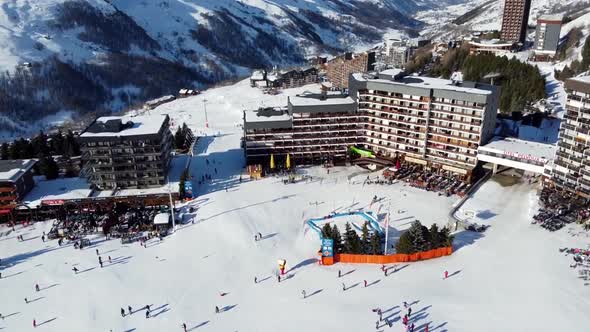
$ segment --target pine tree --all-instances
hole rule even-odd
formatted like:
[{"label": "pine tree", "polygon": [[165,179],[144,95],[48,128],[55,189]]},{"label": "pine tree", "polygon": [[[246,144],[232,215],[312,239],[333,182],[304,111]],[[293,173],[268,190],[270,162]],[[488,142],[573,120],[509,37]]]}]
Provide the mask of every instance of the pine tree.
[{"label": "pine tree", "polygon": [[10,155],[9,154],[9,144],[5,142],[1,145],[0,152],[0,158],[1,160],[5,160],[9,159]]},{"label": "pine tree", "polygon": [[382,243],[382,241],[381,237],[378,232],[373,232],[370,237],[370,243],[369,254],[378,255],[384,254],[383,253],[381,241]]},{"label": "pine tree", "polygon": [[54,159],[50,156],[45,156],[40,159],[39,163],[39,167],[41,174],[45,175],[46,179],[49,180],[56,179],[59,175],[59,168],[57,164]]},{"label": "pine tree", "polygon": [[369,254],[371,250],[370,245],[370,236],[368,226],[368,221],[363,224],[361,235],[361,247],[362,253],[367,254]]},{"label": "pine tree", "polygon": [[322,229],[322,236],[325,238],[333,239],[332,232],[332,228],[331,228],[329,223],[325,223]]},{"label": "pine tree", "polygon": [[430,249],[430,235],[428,229],[424,226],[418,221],[415,221],[411,226],[408,232],[412,241],[414,250],[419,251],[426,251]]},{"label": "pine tree", "polygon": [[447,247],[452,247],[453,239],[454,241],[454,236],[450,234],[450,231],[446,226],[442,228],[440,232],[440,236],[443,241],[443,245]]},{"label": "pine tree", "polygon": [[363,250],[360,238],[356,232],[352,229],[351,224],[347,222],[345,226],[345,236],[344,234],[345,249],[344,249],[346,253],[357,254],[361,254]]},{"label": "pine tree", "polygon": [[443,237],[443,233],[442,235],[438,228],[437,224],[432,224],[430,230],[429,229],[430,239],[430,249],[435,249],[440,248],[444,246],[445,239]]},{"label": "pine tree", "polygon": [[178,149],[183,149],[184,147],[184,138],[181,127],[179,126],[174,136],[175,148]]},{"label": "pine tree", "polygon": [[409,231],[404,231],[401,235],[396,244],[396,253],[403,254],[410,254],[416,252],[416,251],[413,246],[413,242],[410,235]]},{"label": "pine tree", "polygon": [[331,231],[332,238],[334,241],[334,253],[341,253],[342,251],[342,238],[340,233],[339,230],[335,224],[334,224]]},{"label": "pine tree", "polygon": [[351,234],[354,233],[349,222],[348,221],[345,225],[344,241],[343,246],[343,252],[348,253],[352,253],[353,239]]}]

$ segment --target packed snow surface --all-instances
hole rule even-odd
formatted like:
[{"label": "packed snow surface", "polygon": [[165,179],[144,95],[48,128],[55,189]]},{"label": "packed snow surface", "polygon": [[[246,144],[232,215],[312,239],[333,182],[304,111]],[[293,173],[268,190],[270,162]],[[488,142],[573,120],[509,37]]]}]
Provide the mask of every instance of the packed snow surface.
[{"label": "packed snow surface", "polygon": [[[310,181],[284,185],[280,178],[271,177],[256,181],[238,180],[244,165],[244,155],[240,147],[242,110],[261,106],[285,106],[286,95],[270,96],[250,87],[244,80],[235,86],[210,90],[199,96],[182,99],[161,106],[150,113],[170,114],[176,123],[186,122],[198,132],[209,135],[198,140],[191,166],[194,190],[200,196],[190,204],[198,209],[194,222],[179,225],[177,232],[160,242],[151,240],[145,249],[138,244],[121,245],[120,241],[97,238],[91,247],[77,251],[70,245],[59,247],[55,241],[41,242],[40,235],[51,228],[51,222],[36,223],[26,227],[17,226],[16,231],[0,226],[1,288],[0,312],[6,318],[0,321],[0,328],[9,331],[182,331],[181,324],[186,323],[190,331],[374,331],[377,316],[371,309],[381,308],[394,327],[381,326],[377,331],[402,331],[403,300],[411,304],[416,331],[423,331],[427,323],[431,331],[577,331],[590,324],[590,290],[569,267],[570,260],[558,251],[558,247],[588,247],[587,237],[572,237],[566,229],[551,233],[529,223],[536,204],[536,186],[510,178],[496,177],[485,184],[461,209],[475,211],[474,221],[492,225],[485,233],[458,233],[455,242],[455,252],[452,256],[410,264],[398,264],[397,271],[385,277],[377,265],[349,265],[319,266],[316,261],[319,242],[316,234],[305,226],[305,219],[326,215],[331,212],[362,208],[381,215],[391,210],[390,233],[397,235],[416,219],[427,225],[436,222],[443,225],[456,198],[443,197],[398,183],[390,186],[362,185],[366,176],[376,176],[358,168],[334,168],[328,175],[322,167],[301,170],[312,177]],[[276,277],[278,259],[286,259],[288,279],[278,283]],[[113,262],[99,268],[95,249],[105,261],[109,255]],[[121,318],[120,309],[130,305],[136,313]],[[202,174],[211,174],[213,182],[198,186]],[[151,318],[145,319],[145,305],[151,305]],[[263,240],[254,242],[255,232],[262,232]],[[290,95],[302,92],[303,88],[285,91]],[[371,205],[374,194],[383,200]],[[443,271],[449,271],[450,277],[443,281]],[[210,128],[205,128],[205,107]],[[17,242],[16,235],[23,235],[25,241]],[[32,328],[33,319],[42,326]],[[337,279],[338,269],[345,275]],[[215,305],[223,311],[216,315]],[[303,289],[308,297],[302,300]]]}]

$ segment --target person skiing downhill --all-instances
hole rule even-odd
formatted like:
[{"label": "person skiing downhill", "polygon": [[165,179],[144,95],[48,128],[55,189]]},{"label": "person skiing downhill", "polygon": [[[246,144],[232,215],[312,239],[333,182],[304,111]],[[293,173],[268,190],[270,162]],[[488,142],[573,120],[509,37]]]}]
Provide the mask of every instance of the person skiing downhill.
[{"label": "person skiing downhill", "polygon": [[403,320],[402,318],[402,323],[407,326],[409,320],[407,315],[404,315]]},{"label": "person skiing downhill", "polygon": [[342,277],[341,276],[341,270],[338,270],[338,278]]},{"label": "person skiing downhill", "polygon": [[344,283],[342,283],[342,287],[343,291],[346,291],[346,287]]},{"label": "person skiing downhill", "polygon": [[38,284],[35,285],[35,289],[38,293],[40,290],[40,288]]},{"label": "person skiing downhill", "polygon": [[364,286],[366,289],[367,285],[367,280],[364,280]]},{"label": "person skiing downhill", "polygon": [[79,270],[75,267],[74,266],[72,270],[76,273],[74,274],[77,274]]},{"label": "person skiing downhill", "polygon": [[304,290],[302,290],[302,295],[305,300],[306,297],[306,291]]},{"label": "person skiing downhill", "polygon": [[120,310],[120,312],[122,317],[125,317],[125,311],[122,307]]},{"label": "person skiing downhill", "polygon": [[444,279],[447,279],[448,277],[448,271],[444,271]]},{"label": "person skiing downhill", "polygon": [[257,280],[258,281],[256,276],[255,278],[254,276],[254,283],[257,284]]},{"label": "person skiing downhill", "polygon": [[185,323],[182,324],[182,325],[184,332],[187,332],[187,327]]},{"label": "person skiing downhill", "polygon": [[150,318],[150,310],[148,309],[145,314],[146,319]]},{"label": "person skiing downhill", "polygon": [[35,318],[33,321],[33,327],[36,328],[37,326]]},{"label": "person skiing downhill", "polygon": [[408,317],[411,317],[412,308],[410,306],[408,309]]},{"label": "person skiing downhill", "polygon": [[130,306],[128,306],[128,311],[130,316],[133,312],[132,311],[132,307]]},{"label": "person skiing downhill", "polygon": [[218,306],[215,306],[215,312],[217,315],[220,311]]}]

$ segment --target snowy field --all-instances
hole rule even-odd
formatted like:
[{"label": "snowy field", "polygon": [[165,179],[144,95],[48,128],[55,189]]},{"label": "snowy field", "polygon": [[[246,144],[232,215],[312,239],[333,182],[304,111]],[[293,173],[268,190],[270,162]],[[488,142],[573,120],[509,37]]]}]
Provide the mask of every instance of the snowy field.
[{"label": "snowy field", "polygon": [[[529,223],[535,204],[535,186],[498,177],[485,184],[460,210],[475,211],[474,221],[488,223],[492,226],[483,234],[459,233],[455,242],[456,252],[451,256],[429,261],[397,265],[397,272],[384,276],[378,265],[338,265],[323,268],[315,263],[319,242],[315,233],[304,226],[304,220],[336,211],[364,208],[379,214],[385,213],[391,203],[391,233],[395,236],[417,218],[427,225],[447,222],[447,214],[457,198],[448,198],[399,184],[388,186],[362,185],[368,173],[358,168],[334,168],[328,175],[323,167],[303,170],[314,178],[311,182],[284,185],[280,178],[272,177],[256,181],[238,181],[244,165],[244,156],[240,146],[242,109],[286,104],[286,95],[270,96],[252,88],[244,81],[235,86],[210,90],[199,96],[174,101],[151,111],[170,114],[178,124],[185,120],[197,132],[209,134],[197,143],[192,164],[193,186],[200,196],[190,204],[198,209],[194,223],[179,225],[176,233],[160,242],[152,240],[145,249],[138,244],[123,245],[119,242],[100,239],[84,250],[75,250],[72,246],[59,247],[55,241],[43,243],[39,236],[51,226],[49,222],[15,230],[0,227],[1,289],[0,313],[7,317],[0,321],[0,331],[33,331],[32,320],[41,325],[34,330],[59,331],[181,331],[182,322],[194,331],[402,331],[403,301],[413,304],[412,320],[421,332],[428,323],[429,331],[577,331],[590,324],[590,290],[569,266],[571,259],[558,252],[559,247],[588,247],[588,237],[572,237],[567,229],[551,233]],[[394,327],[383,326],[375,329],[376,316],[372,308],[381,308]],[[287,259],[288,279],[277,283],[277,259]],[[119,310],[130,305],[138,312],[122,318]],[[199,186],[197,182],[203,174],[211,174],[213,182]],[[112,260],[100,269],[95,249],[105,261]],[[151,305],[152,317],[145,319],[144,305]],[[205,129],[204,98],[210,127]],[[383,199],[380,203],[370,205],[374,194]],[[293,95],[311,88],[307,87],[286,92]],[[254,242],[256,232],[262,232],[263,241]],[[26,241],[18,243],[16,235],[23,235]],[[445,269],[452,277],[442,280]],[[215,305],[222,309],[220,314],[214,313]],[[346,276],[337,279],[338,269]],[[40,285],[40,293],[34,290],[35,283]],[[77,275],[71,270],[75,266],[80,271]]]}]

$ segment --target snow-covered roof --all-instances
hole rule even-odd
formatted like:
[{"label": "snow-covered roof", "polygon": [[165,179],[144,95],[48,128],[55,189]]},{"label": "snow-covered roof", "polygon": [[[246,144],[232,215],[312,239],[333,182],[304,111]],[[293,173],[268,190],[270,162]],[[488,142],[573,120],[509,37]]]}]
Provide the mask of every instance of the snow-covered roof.
[{"label": "snow-covered roof", "polygon": [[575,81],[576,81],[584,83],[590,83],[590,76],[582,76],[578,77],[573,77],[569,79]]},{"label": "snow-covered roof", "polygon": [[490,47],[500,47],[498,48],[505,47],[511,47],[514,43],[502,41],[498,39],[490,39],[492,40],[483,39],[481,40],[477,41],[470,41],[470,44],[475,46]]},{"label": "snow-covered roof", "polygon": [[158,114],[156,115],[151,115],[131,116],[127,115],[123,116],[106,116],[96,119],[95,123],[106,123],[109,121],[115,121],[120,120],[123,125],[129,123],[129,127],[124,127],[121,131],[111,132],[107,131],[99,132],[91,132],[86,129],[79,137],[103,137],[107,136],[111,137],[144,135],[157,134],[166,120],[166,116]]},{"label": "snow-covered roof", "polygon": [[251,76],[251,79],[254,80],[262,80],[264,79],[264,75],[262,71],[254,71]]},{"label": "snow-covered roof", "polygon": [[515,156],[524,159],[528,159],[531,157],[542,159],[546,161],[553,159],[557,148],[557,146],[553,144],[548,144],[523,140],[515,138],[494,137],[488,144],[479,147],[478,150],[482,151],[486,151]]},{"label": "snow-covered roof", "polygon": [[362,82],[366,81],[396,85],[417,87],[418,88],[443,90],[469,93],[473,94],[488,95],[492,94],[492,90],[483,89],[475,87],[470,87],[460,84],[453,84],[452,80],[420,76],[405,76],[396,80],[375,78],[370,78],[361,73],[354,73],[353,76],[356,81]]},{"label": "snow-covered roof", "polygon": [[326,99],[321,99],[321,94],[313,93],[309,92],[305,92],[300,95],[289,97],[290,104],[296,107],[299,106],[312,106],[316,105],[320,106],[333,105],[354,105],[355,101],[349,96],[344,96],[339,92],[328,93]]},{"label": "snow-covered roof", "polygon": [[166,212],[167,213],[158,213],[154,218],[154,219],[153,223],[157,225],[168,224],[170,216],[170,214]]},{"label": "snow-covered roof", "polygon": [[30,207],[34,208],[41,205],[42,201],[80,199],[89,197],[92,191],[85,178],[75,177],[77,178],[60,178],[52,180],[40,180],[36,182],[35,186],[24,198],[23,202]]},{"label": "snow-covered roof", "polygon": [[15,182],[23,175],[34,166],[37,160],[31,159],[23,159],[21,160],[0,160],[0,181],[6,181]]},{"label": "snow-covered roof", "polygon": [[539,16],[537,20],[540,21],[562,21],[563,19],[563,15],[556,14],[554,15],[543,15]]},{"label": "snow-covered roof", "polygon": [[288,112],[287,108],[275,108],[271,110],[251,110],[245,111],[245,120],[247,123],[262,122],[287,121],[291,121],[291,117]]}]

